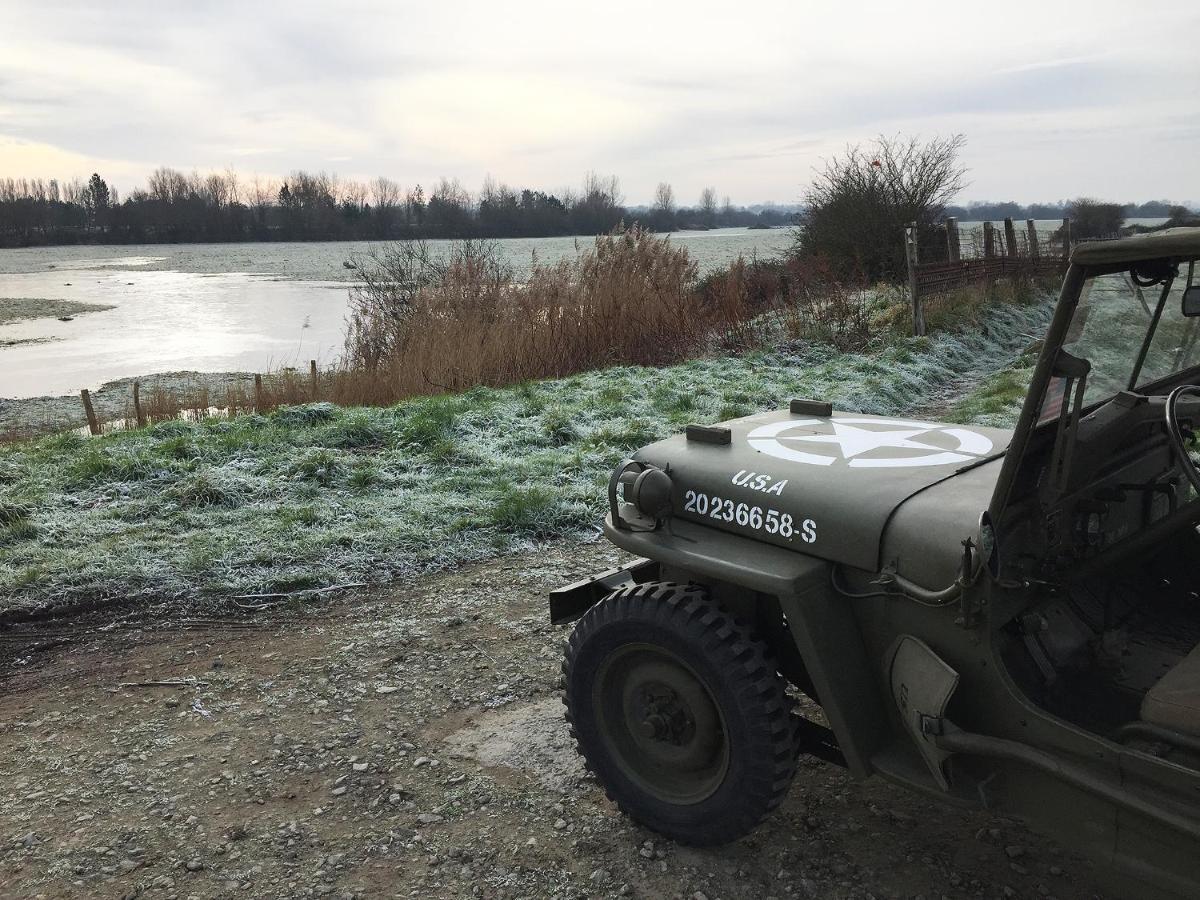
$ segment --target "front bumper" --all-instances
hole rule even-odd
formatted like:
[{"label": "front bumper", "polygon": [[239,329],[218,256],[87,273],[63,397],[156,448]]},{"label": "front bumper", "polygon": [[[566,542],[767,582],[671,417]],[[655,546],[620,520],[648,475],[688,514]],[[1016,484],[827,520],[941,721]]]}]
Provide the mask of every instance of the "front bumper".
[{"label": "front bumper", "polygon": [[550,619],[552,624],[560,624],[573,621],[581,617],[589,608],[609,594],[627,585],[655,580],[658,573],[658,563],[652,560],[641,558],[623,567],[610,569],[549,592]]}]

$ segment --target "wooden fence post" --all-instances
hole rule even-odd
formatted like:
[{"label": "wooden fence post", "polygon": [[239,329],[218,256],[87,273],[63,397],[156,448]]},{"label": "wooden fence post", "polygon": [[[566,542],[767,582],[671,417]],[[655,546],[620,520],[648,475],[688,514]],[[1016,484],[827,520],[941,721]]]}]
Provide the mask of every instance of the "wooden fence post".
[{"label": "wooden fence post", "polygon": [[1029,252],[1031,259],[1036,260],[1040,258],[1040,249],[1034,219],[1029,219],[1025,221],[1029,245]]},{"label": "wooden fence post", "polygon": [[1018,256],[1018,251],[1015,227],[1013,221],[1010,217],[1006,217],[1004,221],[1004,227],[1006,246],[1006,256],[1010,259],[1014,259]]},{"label": "wooden fence post", "polygon": [[960,237],[958,225],[958,221],[956,217],[948,217],[946,220],[948,261],[954,263],[960,261]]},{"label": "wooden fence post", "polygon": [[991,258],[995,256],[995,237],[993,224],[989,221],[985,221],[983,225],[984,243],[984,258]]},{"label": "wooden fence post", "polygon": [[259,413],[263,412],[264,402],[262,378],[261,374],[255,374],[254,381],[255,403],[255,412]]},{"label": "wooden fence post", "polygon": [[908,273],[909,285],[913,314],[913,334],[922,337],[926,332],[926,327],[921,296],[919,292],[918,276],[919,254],[917,230],[916,222],[905,228],[905,251]]},{"label": "wooden fence post", "polygon": [[143,410],[140,401],[140,383],[134,380],[133,387],[133,403],[137,428],[145,427],[146,422]]},{"label": "wooden fence post", "polygon": [[316,360],[310,360],[311,397],[312,400],[317,400],[318,396],[318,370]]},{"label": "wooden fence post", "polygon": [[1069,261],[1071,252],[1071,219],[1065,216],[1062,221],[1063,255],[1064,261]]},{"label": "wooden fence post", "polygon": [[101,434],[101,428],[92,404],[89,391],[86,389],[81,389],[81,397],[88,424],[89,430],[92,435],[97,435]]}]

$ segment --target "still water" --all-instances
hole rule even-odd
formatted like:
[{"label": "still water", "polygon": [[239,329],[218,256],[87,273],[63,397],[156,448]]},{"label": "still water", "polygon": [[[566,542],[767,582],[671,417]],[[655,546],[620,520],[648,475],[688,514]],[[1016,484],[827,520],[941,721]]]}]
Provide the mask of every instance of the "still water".
[{"label": "still water", "polygon": [[[307,366],[309,359],[332,363],[341,348],[348,296],[355,277],[342,263],[377,246],[366,242],[327,242],[56,247],[0,250],[0,297],[65,300],[105,305],[113,309],[78,315],[65,323],[52,316],[0,325],[0,399],[68,394],[121,378],[176,371],[262,371],[290,365]],[[673,243],[686,247],[703,272],[727,265],[739,255],[773,256],[791,243],[790,230],[719,229],[706,232],[681,232],[670,236]],[[518,274],[528,270],[532,258],[551,263],[590,245],[590,238],[564,238],[497,240],[501,253]],[[436,252],[446,250],[447,242],[429,242]],[[40,341],[3,347],[4,341]]]}]

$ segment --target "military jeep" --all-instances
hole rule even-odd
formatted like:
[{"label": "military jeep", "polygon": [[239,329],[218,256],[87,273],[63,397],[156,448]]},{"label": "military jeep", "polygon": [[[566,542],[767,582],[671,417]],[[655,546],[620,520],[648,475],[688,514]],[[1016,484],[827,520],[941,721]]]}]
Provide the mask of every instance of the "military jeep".
[{"label": "military jeep", "polygon": [[744,836],[783,800],[802,752],[846,766],[857,777],[881,776],[947,802],[1013,813],[1136,881],[1138,894],[1200,895],[1200,471],[1191,454],[1200,417],[1200,227],[1075,246],[1016,427],[1009,430],[836,412],[821,400],[793,400],[787,408],[702,427],[643,448],[612,473],[606,538],[637,557],[633,563],[551,592],[552,621],[576,621],[562,669],[568,723],[588,766],[621,809],[651,829],[685,843],[711,846]]}]

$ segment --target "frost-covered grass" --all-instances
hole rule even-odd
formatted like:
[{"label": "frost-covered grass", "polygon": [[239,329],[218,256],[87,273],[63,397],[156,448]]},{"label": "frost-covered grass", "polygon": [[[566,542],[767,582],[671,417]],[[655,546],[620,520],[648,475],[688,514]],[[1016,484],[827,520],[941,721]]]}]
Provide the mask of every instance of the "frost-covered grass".
[{"label": "frost-covered grass", "polygon": [[68,434],[0,448],[0,614],[28,612],[83,603],[166,601],[184,615],[247,593],[290,592],[350,582],[381,581],[508,551],[547,537],[590,532],[601,518],[608,472],[629,451],[693,422],[714,422],[781,405],[794,396],[827,398],[843,410],[899,415],[917,410],[948,383],[1004,370],[1045,327],[1049,305],[996,307],[985,316],[982,330],[897,341],[869,353],[842,354],[823,346],[700,359],[662,369],[622,367],[502,389],[476,389],[460,395],[416,399],[388,408],[346,408],[317,404],[194,424],[180,421],[88,439]]}]

